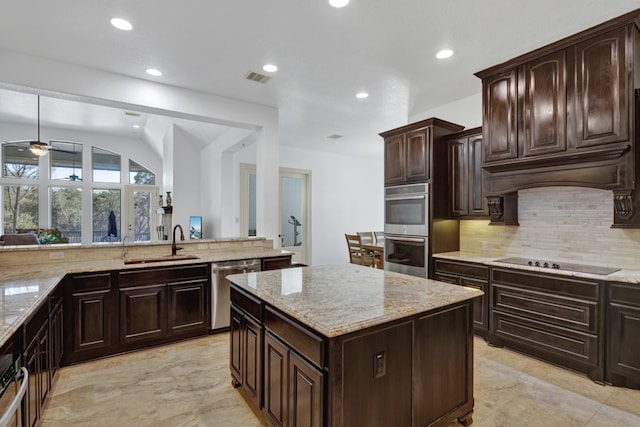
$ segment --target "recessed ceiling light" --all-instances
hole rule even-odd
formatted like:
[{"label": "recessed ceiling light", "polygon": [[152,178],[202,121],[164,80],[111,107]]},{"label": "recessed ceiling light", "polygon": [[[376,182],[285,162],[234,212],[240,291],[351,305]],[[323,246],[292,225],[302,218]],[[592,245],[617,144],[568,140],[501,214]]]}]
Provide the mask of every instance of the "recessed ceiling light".
[{"label": "recessed ceiling light", "polygon": [[361,93],[357,93],[356,96],[357,98],[362,99],[366,98],[370,95],[368,93],[364,92],[359,92]]},{"label": "recessed ceiling light", "polygon": [[349,0],[329,0],[329,3],[332,7],[336,8],[340,8],[344,7],[349,4]]},{"label": "recessed ceiling light", "polygon": [[450,49],[444,49],[437,52],[436,57],[439,59],[445,59],[450,57],[453,55],[453,51]]},{"label": "recessed ceiling light", "polygon": [[134,124],[133,127],[134,128],[138,129],[139,127],[140,129],[140,125],[136,124]]},{"label": "recessed ceiling light", "polygon": [[276,65],[272,64],[265,64],[262,68],[264,71],[269,72],[275,72],[279,69],[278,68]]},{"label": "recessed ceiling light", "polygon": [[110,22],[111,22],[112,25],[118,29],[122,30],[127,31],[131,30],[133,28],[131,23],[121,18],[112,18]]},{"label": "recessed ceiling light", "polygon": [[154,68],[149,68],[145,70],[147,73],[153,76],[161,76],[162,74],[162,72]]}]

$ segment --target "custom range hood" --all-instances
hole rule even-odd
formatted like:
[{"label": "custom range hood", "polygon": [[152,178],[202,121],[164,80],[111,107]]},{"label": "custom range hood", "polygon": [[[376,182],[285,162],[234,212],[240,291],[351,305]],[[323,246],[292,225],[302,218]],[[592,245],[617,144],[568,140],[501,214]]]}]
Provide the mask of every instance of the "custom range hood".
[{"label": "custom range hood", "polygon": [[487,196],[492,224],[517,224],[517,190],[547,186],[578,186],[612,190],[614,201],[613,228],[640,228],[640,147],[637,130],[640,124],[640,9],[478,73],[483,85],[483,117],[484,157],[482,167],[486,174],[484,192]]}]

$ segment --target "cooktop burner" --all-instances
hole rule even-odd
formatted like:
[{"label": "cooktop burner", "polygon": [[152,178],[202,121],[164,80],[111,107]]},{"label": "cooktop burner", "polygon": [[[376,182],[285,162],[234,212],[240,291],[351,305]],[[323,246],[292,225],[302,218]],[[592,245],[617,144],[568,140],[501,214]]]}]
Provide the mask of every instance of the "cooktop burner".
[{"label": "cooktop burner", "polygon": [[620,270],[619,268],[615,268],[598,266],[594,266],[566,263],[558,263],[550,261],[534,260],[516,257],[497,259],[496,262],[538,267],[547,268],[558,270],[571,271],[578,272],[601,275],[607,275]]}]

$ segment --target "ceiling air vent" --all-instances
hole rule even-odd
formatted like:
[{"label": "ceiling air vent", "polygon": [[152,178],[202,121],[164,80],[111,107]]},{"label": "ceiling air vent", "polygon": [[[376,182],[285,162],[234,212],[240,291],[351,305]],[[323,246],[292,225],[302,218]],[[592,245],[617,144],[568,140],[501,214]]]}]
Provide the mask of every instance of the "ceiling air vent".
[{"label": "ceiling air vent", "polygon": [[248,80],[254,81],[259,83],[266,84],[271,78],[271,77],[255,72],[251,71],[244,77]]},{"label": "ceiling air vent", "polygon": [[339,139],[343,137],[343,135],[336,134],[332,134],[327,137],[329,139],[335,139],[333,140]]},{"label": "ceiling air vent", "polygon": [[125,115],[130,116],[136,117],[140,117],[141,114],[133,112],[127,111],[125,111]]}]

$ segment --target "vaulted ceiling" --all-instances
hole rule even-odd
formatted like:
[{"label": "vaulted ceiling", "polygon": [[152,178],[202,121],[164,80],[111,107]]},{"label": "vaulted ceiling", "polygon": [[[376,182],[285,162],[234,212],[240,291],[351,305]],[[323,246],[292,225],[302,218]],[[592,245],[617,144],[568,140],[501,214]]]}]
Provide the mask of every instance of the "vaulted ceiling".
[{"label": "vaulted ceiling", "polygon": [[[483,0],[352,0],[344,9],[331,8],[326,0],[238,0],[225,2],[208,0],[67,0],[63,2],[24,0],[3,3],[0,13],[0,48],[144,79],[279,108],[281,144],[350,154],[377,155],[383,150],[377,133],[406,123],[409,116],[480,92],[480,82],[473,73],[587,28],[639,7],[637,0],[543,0],[531,1]],[[85,127],[109,118],[96,106],[80,115],[72,108],[65,109],[76,117],[66,119],[59,108],[59,120]],[[264,63],[274,63],[280,68],[265,85],[244,78],[251,71],[267,74],[261,68]],[[133,23],[133,31],[115,30],[108,21],[117,15]],[[205,140],[221,130],[195,126],[192,130]],[[434,54],[443,47],[452,48],[454,57],[438,61]],[[151,66],[163,71],[162,77],[150,77],[144,70]],[[356,99],[356,92],[368,92],[367,99]],[[7,111],[0,101],[0,115]],[[329,135],[343,135],[332,140]]]}]

